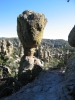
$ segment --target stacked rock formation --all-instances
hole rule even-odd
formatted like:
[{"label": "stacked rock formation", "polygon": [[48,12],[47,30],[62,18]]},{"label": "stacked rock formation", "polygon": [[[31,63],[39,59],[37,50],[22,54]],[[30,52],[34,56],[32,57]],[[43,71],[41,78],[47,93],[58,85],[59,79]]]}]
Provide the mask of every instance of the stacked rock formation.
[{"label": "stacked rock formation", "polygon": [[13,45],[8,39],[7,41],[3,39],[3,40],[0,41],[0,52],[8,56],[10,56],[12,54],[13,50]]},{"label": "stacked rock formation", "polygon": [[[27,76],[29,79],[29,80],[33,79],[33,76],[37,76],[33,73],[36,73],[37,74],[41,68],[38,70],[39,67],[43,65],[42,64],[40,60],[33,56],[36,48],[38,47],[41,42],[43,34],[44,28],[46,24],[47,20],[44,15],[45,14],[42,14],[36,13],[32,11],[27,10],[25,11],[21,14],[19,16],[17,19],[17,30],[19,39],[21,42],[23,46],[24,50],[24,55],[21,60],[19,70],[18,77],[20,81],[22,81],[23,84],[25,80],[26,81]],[[27,71],[28,73],[28,74],[26,73]],[[26,74],[26,79],[25,77]],[[33,72],[32,70],[33,68]]]},{"label": "stacked rock formation", "polygon": [[1,51],[1,40],[0,42],[0,53]]},{"label": "stacked rock formation", "polygon": [[40,46],[36,49],[35,56],[44,61],[45,62],[49,62],[51,57],[50,50],[51,49],[46,49],[44,45],[43,47],[42,45]]},{"label": "stacked rock formation", "polygon": [[20,55],[18,56],[22,57],[24,54],[23,46],[21,44],[20,47]]},{"label": "stacked rock formation", "polygon": [[35,13],[33,11],[29,11],[27,10],[25,11],[20,15],[19,16],[17,19],[17,28],[18,36],[23,46],[24,50],[24,54],[28,56],[29,54],[29,56],[34,54],[35,50],[35,48],[41,43],[42,35],[43,37],[43,32],[45,25],[47,21],[44,16],[43,14]]},{"label": "stacked rock formation", "polygon": [[38,57],[41,59],[43,59],[43,47],[41,45],[38,50]]},{"label": "stacked rock formation", "polygon": [[6,46],[6,42],[7,41],[3,40],[1,42],[1,52],[5,54],[6,54],[7,51]]},{"label": "stacked rock formation", "polygon": [[11,55],[13,50],[13,45],[8,39],[7,43],[6,47],[7,45],[7,55]]}]

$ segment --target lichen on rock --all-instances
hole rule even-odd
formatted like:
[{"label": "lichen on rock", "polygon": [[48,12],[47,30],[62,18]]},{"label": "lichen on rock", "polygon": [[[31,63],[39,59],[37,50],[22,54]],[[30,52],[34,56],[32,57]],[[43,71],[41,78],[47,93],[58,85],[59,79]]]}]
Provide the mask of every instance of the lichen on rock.
[{"label": "lichen on rock", "polygon": [[24,48],[30,48],[28,49],[35,48],[41,43],[41,42],[43,34],[44,28],[46,24],[47,20],[44,15],[45,14],[42,14],[36,13],[32,11],[27,10],[25,11],[21,14],[18,16],[17,21],[17,28],[18,36]]}]

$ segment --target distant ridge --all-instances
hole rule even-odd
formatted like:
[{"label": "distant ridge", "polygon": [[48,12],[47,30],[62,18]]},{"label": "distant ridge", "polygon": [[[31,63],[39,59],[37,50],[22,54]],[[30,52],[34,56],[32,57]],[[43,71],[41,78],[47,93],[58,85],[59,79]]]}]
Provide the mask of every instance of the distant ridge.
[{"label": "distant ridge", "polygon": [[[46,46],[44,45],[52,47],[53,46],[54,47],[56,47],[61,46],[59,47],[65,46],[63,47],[67,46],[70,47],[68,41],[67,41],[63,39],[42,39],[41,45],[42,45]],[[9,40],[13,42],[17,42],[18,43],[19,42],[19,38],[17,37],[0,37],[0,40],[5,39],[6,40],[10,39]]]},{"label": "distant ridge", "polygon": [[6,37],[0,37],[1,39]]},{"label": "distant ridge", "polygon": [[19,38],[17,37],[0,37],[0,39],[4,39],[11,38]]}]

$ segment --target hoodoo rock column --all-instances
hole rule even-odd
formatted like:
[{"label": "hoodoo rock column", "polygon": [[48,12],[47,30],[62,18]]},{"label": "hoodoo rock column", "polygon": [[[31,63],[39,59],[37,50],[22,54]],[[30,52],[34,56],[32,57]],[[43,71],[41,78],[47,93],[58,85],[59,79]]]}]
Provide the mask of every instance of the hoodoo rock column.
[{"label": "hoodoo rock column", "polygon": [[[23,46],[24,50],[24,55],[21,59],[19,70],[19,74],[17,75],[19,75],[19,79],[24,80],[22,81],[26,80],[27,78],[28,76],[30,80],[32,77],[33,79],[33,71],[31,71],[35,68],[36,68],[36,72],[40,72],[37,70],[37,69],[42,66],[43,66],[43,65],[40,60],[35,57],[34,56],[35,49],[38,47],[41,42],[43,35],[44,28],[47,22],[47,20],[44,15],[45,14],[42,14],[36,13],[32,11],[27,10],[25,11],[21,14],[18,16],[17,21],[17,30],[18,36]],[[26,78],[26,79],[25,79],[25,75],[27,75]],[[35,66],[39,66],[38,68]],[[29,72],[28,74],[25,72]],[[38,73],[34,73],[36,74]]]}]

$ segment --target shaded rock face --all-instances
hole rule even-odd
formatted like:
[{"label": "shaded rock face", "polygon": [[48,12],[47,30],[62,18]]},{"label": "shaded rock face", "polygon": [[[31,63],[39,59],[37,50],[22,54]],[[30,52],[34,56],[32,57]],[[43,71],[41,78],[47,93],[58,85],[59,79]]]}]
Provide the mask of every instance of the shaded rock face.
[{"label": "shaded rock face", "polygon": [[[65,74],[65,78],[67,81],[65,85],[63,87],[64,93],[67,95],[69,96],[67,96],[68,100],[75,100],[75,55],[72,55],[67,62],[67,64]],[[75,47],[75,26],[74,26],[70,33],[68,37],[68,41],[71,46],[74,47]]]},{"label": "shaded rock face", "polygon": [[68,99],[66,100],[75,100],[75,55],[72,55],[74,56],[70,57],[67,63],[65,74],[66,84],[63,85],[63,90],[65,94],[65,96],[66,94]]},{"label": "shaded rock face", "polygon": [[67,63],[66,69],[66,73],[64,74],[66,74],[66,78],[72,77],[73,79],[75,76],[75,55],[74,55],[71,57],[70,58]]},{"label": "shaded rock face", "polygon": [[74,47],[75,47],[75,24],[74,26],[70,32],[68,37],[68,41],[71,46]]},{"label": "shaded rock face", "polygon": [[[25,11],[21,14],[19,16],[17,19],[17,28],[18,36],[24,48],[25,52],[28,50],[30,51],[28,52],[32,52],[36,49],[33,48],[36,48],[40,43],[43,35],[43,31],[46,24],[47,20],[43,14],[36,13],[32,11],[27,10]],[[25,54],[27,54],[26,52]]]},{"label": "shaded rock face", "polygon": [[[71,56],[67,63],[66,76],[66,78],[70,77],[74,78],[75,76],[75,55],[74,55],[72,56]],[[74,26],[71,31],[68,37],[68,41],[71,46],[74,47],[75,47],[75,26]]]}]

